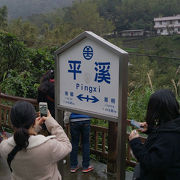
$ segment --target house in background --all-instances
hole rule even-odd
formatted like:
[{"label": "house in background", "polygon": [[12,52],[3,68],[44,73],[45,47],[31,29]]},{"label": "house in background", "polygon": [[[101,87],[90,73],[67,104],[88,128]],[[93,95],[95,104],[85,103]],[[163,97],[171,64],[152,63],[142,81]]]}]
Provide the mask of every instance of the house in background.
[{"label": "house in background", "polygon": [[154,24],[155,22],[154,28],[156,31],[158,35],[165,35],[180,34],[180,15],[175,16],[163,17],[158,18],[154,18]]},{"label": "house in background", "polygon": [[120,36],[125,37],[132,37],[143,36],[144,34],[144,30],[143,29],[140,29],[136,30],[126,30],[120,31],[120,34],[119,32]]},{"label": "house in background", "polygon": [[118,36],[119,35],[123,37],[138,37],[147,36],[151,36],[152,34],[153,33],[149,31],[145,31],[144,29],[137,29],[133,30],[125,30],[118,32]]}]

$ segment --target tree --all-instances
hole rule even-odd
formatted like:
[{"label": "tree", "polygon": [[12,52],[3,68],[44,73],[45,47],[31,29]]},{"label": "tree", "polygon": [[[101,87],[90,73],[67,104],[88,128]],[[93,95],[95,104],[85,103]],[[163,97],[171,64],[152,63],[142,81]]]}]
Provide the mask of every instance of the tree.
[{"label": "tree", "polygon": [[23,42],[18,40],[15,36],[8,33],[0,32],[0,60],[1,64],[0,69],[0,89],[5,93],[18,96],[29,97],[36,97],[37,90],[37,86],[39,85],[40,78],[47,70],[54,69],[54,58],[53,53],[56,49],[32,49],[26,47]]},{"label": "tree", "polygon": [[0,8],[0,29],[4,29],[7,25],[7,7],[6,6],[2,6],[4,7]]},{"label": "tree", "polygon": [[102,17],[100,15],[98,11],[98,7],[96,3],[92,1],[88,0],[80,3],[74,3],[72,7],[66,9],[65,18],[64,20],[72,25],[73,28],[80,28],[83,30],[87,30],[92,31],[100,35],[104,34],[105,33],[112,32],[114,28],[114,27],[111,21],[107,20],[106,20]]},{"label": "tree", "polygon": [[0,69],[0,82],[6,76],[8,71],[11,69],[16,68],[20,70],[24,70],[26,66],[26,60],[27,50],[23,43],[18,40],[15,36],[9,33],[4,32],[0,32],[0,60],[1,64]]},{"label": "tree", "polygon": [[19,19],[14,20],[9,24],[8,28],[8,32],[9,32],[17,36],[19,40],[24,42],[26,45],[31,47],[32,46],[36,43],[38,35],[38,30],[36,26],[27,21],[23,21],[20,17]]},{"label": "tree", "polygon": [[121,0],[97,0],[99,1],[95,0],[93,1],[97,1],[98,9],[99,12],[101,16],[113,22],[114,26],[115,25],[117,20],[118,14],[119,12],[115,9],[117,9],[117,7],[121,6]]}]

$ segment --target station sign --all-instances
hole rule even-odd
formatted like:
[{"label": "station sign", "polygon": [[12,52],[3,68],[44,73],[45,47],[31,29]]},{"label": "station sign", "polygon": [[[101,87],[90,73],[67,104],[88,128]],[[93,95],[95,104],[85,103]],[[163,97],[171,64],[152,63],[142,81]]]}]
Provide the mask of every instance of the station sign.
[{"label": "station sign", "polygon": [[87,114],[95,116],[99,115],[101,117],[107,119],[112,119],[117,120],[119,115],[119,102],[121,101],[120,92],[121,84],[120,79],[123,79],[120,76],[120,71],[123,71],[123,67],[121,61],[127,61],[127,53],[121,49],[100,37],[95,34],[91,32],[86,31],[74,39],[58,50],[56,52],[56,67],[57,75],[56,79],[57,83],[56,98],[57,96],[57,107],[60,108],[72,111],[76,111]]}]

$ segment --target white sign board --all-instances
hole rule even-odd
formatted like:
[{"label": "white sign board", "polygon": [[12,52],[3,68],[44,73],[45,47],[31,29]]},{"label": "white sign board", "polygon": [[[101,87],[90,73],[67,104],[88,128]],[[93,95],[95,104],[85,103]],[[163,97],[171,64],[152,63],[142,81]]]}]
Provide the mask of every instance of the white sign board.
[{"label": "white sign board", "polygon": [[75,111],[88,113],[92,115],[99,115],[99,117],[107,117],[114,120],[115,119],[117,120],[119,116],[119,108],[121,99],[120,92],[122,92],[121,83],[123,77],[120,77],[123,67],[122,68],[124,62],[127,62],[127,53],[121,49],[98,36],[91,32],[84,32],[61,48],[56,51],[56,70],[57,74],[56,79],[56,97],[57,107],[64,109],[74,110]]},{"label": "white sign board", "polygon": [[118,103],[119,73],[119,57],[106,48],[103,48],[98,44],[89,39],[84,39],[79,43],[75,45],[71,48],[62,53],[59,57],[60,81],[60,105],[92,112],[97,113],[118,117]]}]

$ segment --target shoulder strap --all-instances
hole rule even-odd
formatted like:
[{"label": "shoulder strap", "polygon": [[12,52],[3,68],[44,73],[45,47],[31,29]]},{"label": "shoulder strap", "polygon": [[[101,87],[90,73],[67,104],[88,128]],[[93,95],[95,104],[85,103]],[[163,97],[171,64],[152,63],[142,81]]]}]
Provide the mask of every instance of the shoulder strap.
[{"label": "shoulder strap", "polygon": [[12,173],[11,163],[18,151],[22,150],[16,145],[8,155],[7,162]]},{"label": "shoulder strap", "polygon": [[46,96],[46,97],[49,101],[54,102],[54,99],[47,95]]}]

